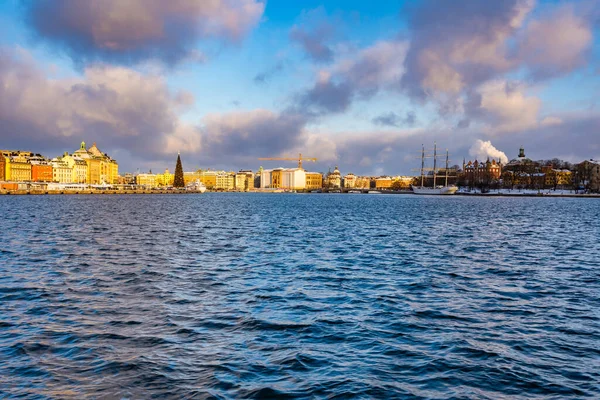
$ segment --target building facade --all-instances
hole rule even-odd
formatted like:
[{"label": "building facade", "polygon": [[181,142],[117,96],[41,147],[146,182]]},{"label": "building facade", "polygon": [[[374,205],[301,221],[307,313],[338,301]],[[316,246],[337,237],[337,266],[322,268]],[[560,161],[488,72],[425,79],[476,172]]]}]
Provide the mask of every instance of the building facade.
[{"label": "building facade", "polygon": [[6,163],[4,155],[0,152],[0,181],[5,181],[6,179]]},{"label": "building facade", "polygon": [[306,172],[306,187],[305,185],[306,190],[318,190],[322,189],[323,185],[323,176],[321,173],[315,172]]},{"label": "building facade", "polygon": [[32,161],[31,170],[31,180],[34,182],[53,182],[53,170],[52,165],[45,161]]},{"label": "building facade", "polygon": [[333,172],[329,172],[327,176],[327,187],[330,189],[340,189],[341,187],[342,181],[341,174],[337,166],[336,166]]},{"label": "building facade", "polygon": [[31,174],[32,170],[31,168],[32,166],[28,158],[32,154],[28,152],[18,152],[8,157],[10,166],[9,172],[10,176],[10,180],[16,182],[30,182],[32,178]]}]

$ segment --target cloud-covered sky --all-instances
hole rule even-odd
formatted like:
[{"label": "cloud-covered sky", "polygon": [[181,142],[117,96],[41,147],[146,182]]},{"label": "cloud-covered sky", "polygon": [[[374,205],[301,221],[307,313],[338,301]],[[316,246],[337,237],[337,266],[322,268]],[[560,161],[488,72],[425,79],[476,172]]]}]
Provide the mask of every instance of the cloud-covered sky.
[{"label": "cloud-covered sky", "polygon": [[344,174],[412,174],[421,145],[449,150],[453,162],[461,165],[463,158],[515,158],[521,145],[532,159],[561,158],[573,162],[600,157],[600,0],[559,1],[509,0],[402,1],[370,2],[347,0],[289,2],[280,0],[38,0],[34,1],[8,0],[0,3],[0,148],[32,150],[51,157],[77,149],[81,140],[96,144],[119,161],[121,172],[172,169],[179,150],[186,170],[198,168],[240,169],[285,166],[256,158],[302,154],[320,159],[308,168],[323,172],[338,165]]}]

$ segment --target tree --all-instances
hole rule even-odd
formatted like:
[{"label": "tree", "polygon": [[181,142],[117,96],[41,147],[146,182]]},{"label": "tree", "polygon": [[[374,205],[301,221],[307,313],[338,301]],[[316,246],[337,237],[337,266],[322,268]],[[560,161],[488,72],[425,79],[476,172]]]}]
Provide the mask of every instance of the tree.
[{"label": "tree", "polygon": [[178,154],[176,165],[174,178],[174,182],[173,186],[178,188],[182,188],[185,187],[183,171],[182,165],[179,153]]}]

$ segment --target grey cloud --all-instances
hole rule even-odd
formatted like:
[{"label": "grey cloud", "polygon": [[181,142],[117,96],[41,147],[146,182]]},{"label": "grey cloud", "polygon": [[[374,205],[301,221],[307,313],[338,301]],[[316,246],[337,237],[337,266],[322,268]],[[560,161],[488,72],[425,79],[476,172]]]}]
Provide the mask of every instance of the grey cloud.
[{"label": "grey cloud", "polygon": [[221,163],[225,161],[234,165],[243,162],[251,162],[250,166],[254,166],[258,163],[257,158],[275,156],[296,146],[303,138],[306,120],[302,116],[289,113],[277,113],[266,110],[259,109],[257,110],[243,111],[220,114],[208,114],[202,120],[199,130],[202,137],[202,150],[200,154],[203,159],[211,163]]},{"label": "grey cloud", "polygon": [[320,71],[315,83],[311,88],[296,96],[296,102],[295,107],[310,115],[319,115],[342,112],[347,110],[355,99],[369,99],[382,89],[392,89],[398,87],[403,71],[402,63],[406,50],[407,44],[402,41],[380,41],[369,47],[362,50],[353,57],[339,61],[329,69]]},{"label": "grey cloud", "polygon": [[327,18],[323,8],[318,8],[304,13],[301,23],[292,27],[289,34],[290,40],[299,44],[310,59],[317,62],[324,63],[331,62],[334,57],[334,53],[328,42],[333,38],[335,31],[333,24]]},{"label": "grey cloud", "polygon": [[416,114],[412,111],[407,111],[404,117],[399,115],[394,112],[390,112],[382,114],[372,119],[372,121],[375,125],[401,127],[402,126],[411,127],[416,124]]},{"label": "grey cloud", "polygon": [[4,147],[28,149],[51,156],[58,152],[76,148],[82,140],[89,142],[96,141],[103,150],[129,149],[133,156],[161,157],[165,154],[168,138],[180,129],[176,110],[180,105],[191,101],[189,94],[172,95],[162,79],[152,76],[145,76],[129,69],[119,67],[97,66],[86,68],[84,78],[49,80],[26,55],[19,56],[9,51],[0,51],[0,137]]},{"label": "grey cloud", "polygon": [[311,88],[297,97],[297,102],[296,107],[304,113],[308,115],[316,116],[331,113],[343,112],[349,107],[355,94],[354,90],[351,84],[347,82],[341,82],[337,83],[326,79],[319,81]]},{"label": "grey cloud", "polygon": [[284,67],[284,63],[282,62],[278,62],[272,67],[265,71],[258,73],[253,79],[253,81],[257,84],[265,84],[269,82],[273,77],[282,71],[283,71]]},{"label": "grey cloud", "polygon": [[126,64],[157,58],[170,66],[185,59],[197,57],[196,43],[202,39],[214,39],[232,42],[240,40],[260,19],[264,10],[264,3],[257,0],[219,0],[211,1],[179,0],[125,0],[39,0],[26,3],[26,16],[35,36],[63,50],[78,64],[101,60]]},{"label": "grey cloud", "polygon": [[485,2],[477,0],[465,0],[446,2],[428,0],[414,6],[409,11],[409,23],[413,39],[405,61],[406,73],[402,79],[402,86],[411,97],[422,100],[437,93],[456,95],[465,88],[472,87],[493,77],[498,73],[507,70],[513,65],[507,54],[506,40],[514,34],[531,6],[527,1],[513,0]]}]

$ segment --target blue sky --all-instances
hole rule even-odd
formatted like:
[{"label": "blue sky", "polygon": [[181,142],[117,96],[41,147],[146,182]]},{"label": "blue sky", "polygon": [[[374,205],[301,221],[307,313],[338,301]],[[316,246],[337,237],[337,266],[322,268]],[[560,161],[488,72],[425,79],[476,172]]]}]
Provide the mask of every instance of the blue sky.
[{"label": "blue sky", "polygon": [[343,171],[364,174],[411,174],[420,145],[447,147],[458,164],[465,158],[513,158],[521,144],[534,159],[564,158],[571,162],[600,157],[600,117],[596,99],[600,90],[599,4],[597,0],[570,2],[519,0],[488,3],[474,0],[405,2],[220,0],[210,3],[193,0],[85,1],[69,0],[7,1],[0,3],[0,88],[4,104],[0,113],[0,148],[27,148],[51,157],[77,148],[80,141],[97,142],[99,147],[119,160],[121,171],[172,169],[178,150],[190,168],[257,169],[258,157],[303,154],[320,158],[311,168],[324,172],[338,164]]}]

